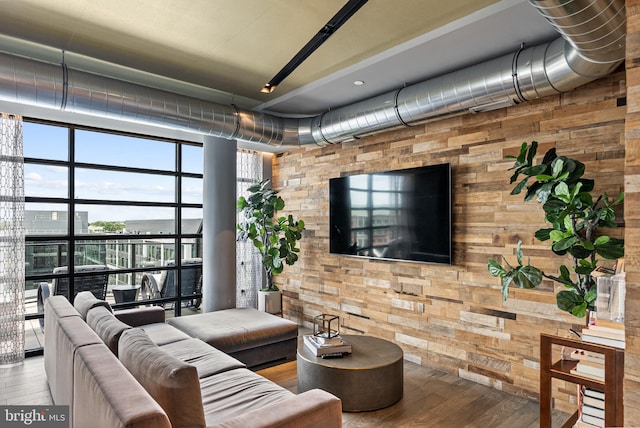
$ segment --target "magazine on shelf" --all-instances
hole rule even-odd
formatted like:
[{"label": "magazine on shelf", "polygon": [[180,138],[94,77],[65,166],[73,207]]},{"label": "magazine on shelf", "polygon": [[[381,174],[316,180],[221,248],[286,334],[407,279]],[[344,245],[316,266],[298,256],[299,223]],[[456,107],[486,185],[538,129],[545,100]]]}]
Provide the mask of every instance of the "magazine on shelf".
[{"label": "magazine on shelf", "polygon": [[624,324],[620,322],[613,321],[607,320],[596,319],[594,324],[589,326],[588,329],[590,330],[608,332],[624,336],[625,331]]},{"label": "magazine on shelf", "polygon": [[596,398],[590,397],[585,395],[584,397],[583,395],[583,405],[584,405],[599,409],[604,410],[604,405],[605,407],[604,401]]},{"label": "magazine on shelf", "polygon": [[582,341],[587,342],[598,344],[620,348],[625,349],[625,340],[619,340],[607,338],[591,335],[588,333],[588,329],[584,329],[582,333]]},{"label": "magazine on shelf", "polygon": [[582,422],[584,422],[590,425],[598,427],[604,427],[604,419],[596,417],[591,415],[585,414],[584,413],[581,417]]},{"label": "magazine on shelf", "polygon": [[590,379],[598,381],[603,381],[604,377],[597,374],[595,374],[583,371],[576,369],[571,369],[570,372],[572,374],[584,377]]},{"label": "magazine on shelf", "polygon": [[581,361],[576,364],[575,371],[602,377],[600,378],[604,379],[604,374],[605,372],[603,363],[592,362],[588,361]]},{"label": "magazine on shelf", "polygon": [[304,335],[303,340],[308,349],[317,357],[338,356],[351,353],[352,349],[351,344],[340,337],[339,341],[332,341],[333,344],[327,344],[320,340],[318,336],[310,335]]},{"label": "magazine on shelf", "polygon": [[603,391],[600,391],[595,389],[589,388],[584,388],[583,391],[583,395],[586,396],[596,398],[603,401],[605,396]]},{"label": "magazine on shelf", "polygon": [[604,420],[605,414],[604,409],[600,409],[595,407],[588,406],[583,404],[582,409],[582,415],[584,416],[586,415],[596,417],[601,419]]},{"label": "magazine on shelf", "polygon": [[624,330],[614,331],[607,331],[599,329],[597,325],[587,327],[582,331],[584,339],[584,335],[612,339],[621,341],[625,341],[625,334]]}]

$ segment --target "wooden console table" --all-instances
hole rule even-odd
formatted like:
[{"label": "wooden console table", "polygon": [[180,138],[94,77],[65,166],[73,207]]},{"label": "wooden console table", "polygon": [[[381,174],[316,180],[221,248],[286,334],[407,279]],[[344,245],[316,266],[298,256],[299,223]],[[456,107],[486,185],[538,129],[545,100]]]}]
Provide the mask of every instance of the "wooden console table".
[{"label": "wooden console table", "polygon": [[[552,379],[554,378],[603,391],[605,398],[605,426],[624,426],[623,402],[624,349],[606,346],[569,338],[561,338],[553,335],[541,334],[540,339],[540,428],[548,428],[552,427]],[[563,346],[580,349],[591,352],[603,354],[605,359],[604,367],[605,373],[604,381],[600,381],[570,373],[576,362],[564,360],[552,362],[552,345]],[[578,417],[578,409],[562,427],[570,427],[575,423]]]}]

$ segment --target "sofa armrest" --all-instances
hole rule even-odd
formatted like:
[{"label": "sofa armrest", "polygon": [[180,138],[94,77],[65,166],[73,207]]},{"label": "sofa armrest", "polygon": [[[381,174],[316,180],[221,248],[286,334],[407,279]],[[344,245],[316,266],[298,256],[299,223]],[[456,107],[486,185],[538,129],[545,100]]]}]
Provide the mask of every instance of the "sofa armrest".
[{"label": "sofa armrest", "polygon": [[153,306],[151,307],[142,307],[130,309],[120,310],[114,312],[115,317],[121,321],[133,327],[138,327],[144,325],[158,323],[165,323],[165,312],[163,308],[158,306]]},{"label": "sofa armrest", "polygon": [[342,428],[342,407],[340,399],[329,393],[319,389],[313,389],[297,395],[286,400],[263,407],[215,425],[209,425],[208,428],[245,428],[249,426],[256,428],[338,428]]}]

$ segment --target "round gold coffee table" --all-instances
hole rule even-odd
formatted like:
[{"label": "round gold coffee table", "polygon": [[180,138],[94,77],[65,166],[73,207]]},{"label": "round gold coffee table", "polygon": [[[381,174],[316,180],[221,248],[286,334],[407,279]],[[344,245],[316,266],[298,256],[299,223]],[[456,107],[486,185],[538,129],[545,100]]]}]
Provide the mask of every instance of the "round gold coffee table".
[{"label": "round gold coffee table", "polygon": [[341,358],[330,358],[324,359],[316,356],[301,342],[297,352],[297,369],[298,393],[317,388],[322,389],[335,395],[341,399],[343,411],[353,412],[375,410],[390,406],[400,400],[403,394],[403,352],[400,347],[389,341],[369,336],[340,335],[352,345],[352,353]]}]

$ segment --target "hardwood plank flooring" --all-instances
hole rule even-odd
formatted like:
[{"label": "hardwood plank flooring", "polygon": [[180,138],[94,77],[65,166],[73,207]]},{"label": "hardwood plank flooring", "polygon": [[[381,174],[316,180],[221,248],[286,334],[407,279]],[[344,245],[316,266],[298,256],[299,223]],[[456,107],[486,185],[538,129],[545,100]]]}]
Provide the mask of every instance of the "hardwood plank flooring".
[{"label": "hardwood plank flooring", "polygon": [[[397,403],[387,408],[370,412],[343,412],[343,427],[348,428],[373,427],[405,427],[456,428],[470,427],[491,428],[533,428],[539,426],[539,407],[537,402],[514,396],[458,377],[454,375],[406,361],[404,361],[404,397]],[[297,394],[297,367],[295,361],[261,370],[258,373]],[[553,426],[562,426],[568,415],[555,411]]]},{"label": "hardwood plank flooring", "polygon": [[[538,426],[538,403],[495,390],[457,377],[453,375],[405,361],[404,397],[397,403],[387,408],[371,412],[343,413],[343,427],[348,428],[374,427],[379,428],[413,427],[454,428],[472,427],[487,428],[533,428]],[[48,388],[44,371],[43,356],[27,358],[24,364],[7,368],[0,368],[0,405],[48,405],[53,404]],[[297,393],[297,363],[294,361],[258,371],[258,373],[292,392]],[[561,426],[567,415],[558,412],[554,414],[555,420],[554,426]]]}]

